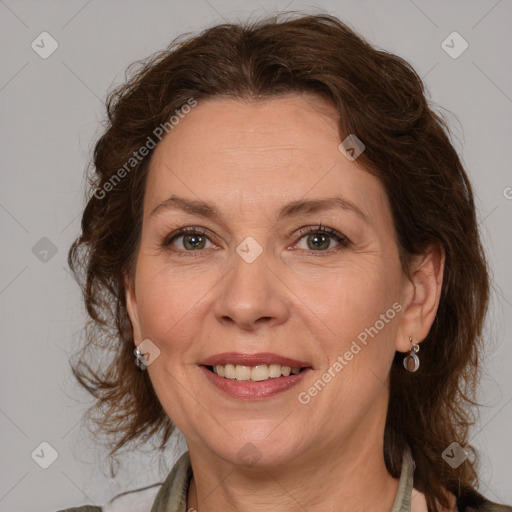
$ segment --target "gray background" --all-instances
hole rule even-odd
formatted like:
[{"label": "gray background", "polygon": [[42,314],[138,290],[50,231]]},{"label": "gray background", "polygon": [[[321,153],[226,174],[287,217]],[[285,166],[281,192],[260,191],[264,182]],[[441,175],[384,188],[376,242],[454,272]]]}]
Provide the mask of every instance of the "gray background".
[{"label": "gray background", "polygon": [[[430,98],[443,108],[475,188],[480,223],[494,277],[493,300],[487,328],[487,355],[480,399],[484,405],[470,439],[481,452],[481,491],[492,499],[512,504],[512,478],[510,428],[512,421],[511,335],[512,329],[512,248],[510,230],[512,207],[512,179],[510,163],[512,97],[511,50],[512,4],[510,0],[454,1],[395,0],[386,2],[341,0],[316,2],[286,1],[235,2],[231,0],[149,1],[28,1],[0,0],[0,34],[2,53],[0,80],[1,138],[2,143],[0,205],[2,244],[0,271],[0,308],[2,321],[0,411],[1,444],[0,453],[0,511],[41,511],[88,503],[102,505],[117,492],[155,482],[164,476],[186,444],[178,437],[177,451],[169,450],[164,468],[149,453],[133,453],[115,480],[102,474],[106,453],[89,441],[80,421],[90,398],[74,384],[67,358],[76,347],[84,320],[79,292],[66,265],[66,251],[79,229],[79,218],[83,204],[84,171],[95,138],[100,134],[105,92],[122,81],[127,65],[167,46],[172,39],[183,32],[195,32],[225,20],[234,21],[287,9],[315,12],[322,10],[335,14],[375,44],[407,59],[425,80]],[[48,31],[60,46],[48,59],[42,59],[30,46],[42,31]],[[467,50],[455,59],[440,44],[455,30],[470,44]],[[50,450],[39,445],[47,441],[59,454],[48,470],[37,465],[49,461]],[[461,48],[461,40],[448,40],[453,52]]]}]

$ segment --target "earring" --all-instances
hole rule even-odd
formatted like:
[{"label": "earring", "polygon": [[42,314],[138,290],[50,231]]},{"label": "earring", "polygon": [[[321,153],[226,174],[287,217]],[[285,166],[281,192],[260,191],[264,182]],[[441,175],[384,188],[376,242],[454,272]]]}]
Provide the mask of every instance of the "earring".
[{"label": "earring", "polygon": [[134,350],[135,359],[135,363],[139,369],[140,371],[144,371],[146,368],[145,361],[146,363],[145,355],[140,351],[138,347]]},{"label": "earring", "polygon": [[411,372],[415,372],[418,370],[420,363],[418,356],[416,354],[420,348],[418,344],[413,342],[412,336],[408,338],[411,343],[411,348],[409,353],[405,356],[403,360],[403,364],[405,369]]}]

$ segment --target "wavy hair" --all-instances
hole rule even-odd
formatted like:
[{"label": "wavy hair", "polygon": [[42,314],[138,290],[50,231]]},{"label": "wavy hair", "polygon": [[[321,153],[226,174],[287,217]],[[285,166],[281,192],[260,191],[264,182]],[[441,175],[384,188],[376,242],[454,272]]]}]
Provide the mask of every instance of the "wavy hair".
[{"label": "wavy hair", "polygon": [[[153,133],[192,98],[199,101],[206,98],[265,99],[296,92],[311,92],[328,101],[338,111],[340,140],[353,133],[367,146],[357,162],[380,180],[389,198],[404,273],[412,257],[423,252],[431,242],[441,244],[445,252],[445,270],[438,312],[430,332],[422,344],[421,368],[413,374],[402,369],[402,354],[397,353],[391,369],[389,405],[385,428],[384,455],[388,471],[396,478],[400,473],[403,449],[408,444],[416,461],[415,486],[425,494],[430,512],[448,504],[445,489],[459,496],[461,489],[477,485],[477,454],[468,444],[468,430],[474,419],[472,411],[478,379],[478,362],[482,347],[482,329],[490,295],[488,270],[478,231],[472,187],[455,148],[451,145],[448,124],[429,107],[422,80],[406,60],[376,48],[335,17],[326,14],[297,16],[284,13],[258,21],[213,26],[197,35],[185,35],[173,41],[167,49],[131,66],[125,82],[107,95],[107,126],[95,144],[80,235],[69,249],[68,262],[80,284],[89,320],[85,328],[85,341],[71,366],[76,379],[96,398],[86,415],[111,441],[110,457],[132,440],[141,443],[156,435],[159,439],[162,452],[175,428],[156,396],[147,372],[140,373],[134,363],[134,342],[125,302],[125,276],[133,277],[140,236],[145,180],[152,151],[132,164],[114,184],[113,179]],[[453,441],[459,443],[471,456],[464,464],[452,469],[440,456]]]}]

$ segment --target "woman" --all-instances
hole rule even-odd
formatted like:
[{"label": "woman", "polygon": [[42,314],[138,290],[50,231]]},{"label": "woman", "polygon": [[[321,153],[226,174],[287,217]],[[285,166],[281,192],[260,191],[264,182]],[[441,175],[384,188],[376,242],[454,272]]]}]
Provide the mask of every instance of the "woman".
[{"label": "woman", "polygon": [[[333,16],[322,15],[272,19],[245,25],[220,25],[174,45],[154,57],[108,100],[109,127],[96,144],[90,194],[82,221],[83,232],[70,249],[69,262],[83,286],[85,303],[93,321],[88,331],[89,341],[73,373],[96,398],[97,424],[114,439],[111,456],[128,443],[160,436],[162,451],[176,426],[184,435],[188,448],[162,485],[145,495],[147,511],[275,510],[498,511],[512,509],[489,501],[477,493],[476,456],[468,440],[482,329],[488,301],[488,271],[478,232],[471,186],[442,120],[428,106],[420,78],[406,62],[394,55],[375,49]],[[101,339],[112,355],[98,368],[86,367],[85,358]],[[122,509],[129,510],[135,495],[126,495]]]}]

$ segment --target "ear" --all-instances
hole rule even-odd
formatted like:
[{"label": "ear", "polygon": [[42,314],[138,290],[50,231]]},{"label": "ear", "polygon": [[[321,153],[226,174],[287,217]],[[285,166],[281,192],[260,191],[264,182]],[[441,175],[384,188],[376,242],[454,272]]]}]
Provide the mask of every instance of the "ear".
[{"label": "ear", "polygon": [[445,257],[445,252],[441,243],[431,243],[426,252],[414,258],[410,266],[410,277],[405,278],[402,293],[402,304],[404,308],[396,341],[396,350],[400,352],[408,352],[411,347],[410,336],[415,343],[419,343],[427,337],[436,316],[441,294],[443,280]]},{"label": "ear", "polygon": [[134,281],[131,277],[124,273],[125,293],[126,305],[128,314],[132,327],[134,341],[137,346],[142,340],[142,338],[135,293],[135,285]]}]

